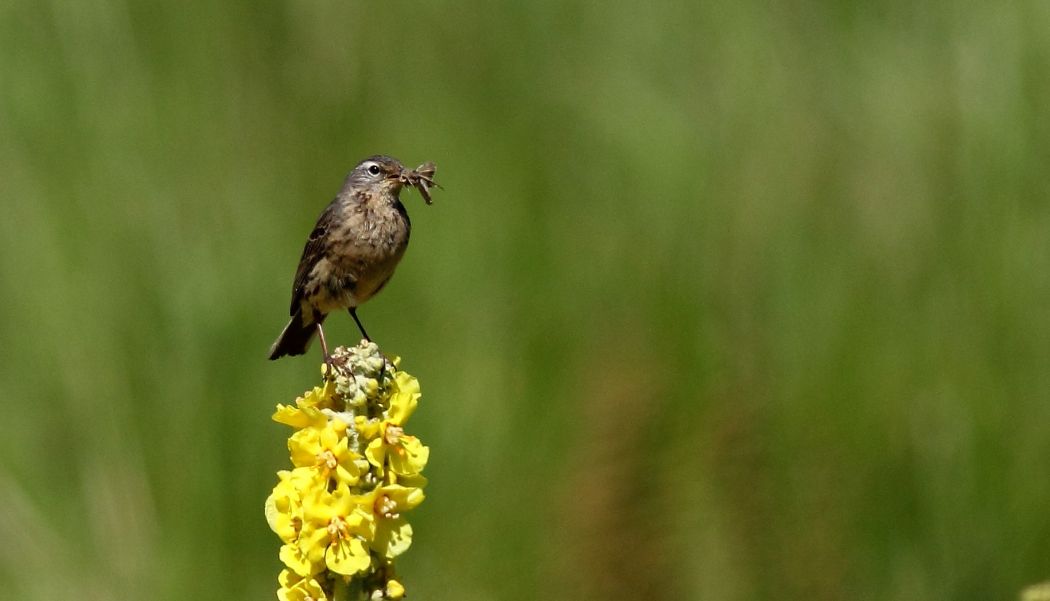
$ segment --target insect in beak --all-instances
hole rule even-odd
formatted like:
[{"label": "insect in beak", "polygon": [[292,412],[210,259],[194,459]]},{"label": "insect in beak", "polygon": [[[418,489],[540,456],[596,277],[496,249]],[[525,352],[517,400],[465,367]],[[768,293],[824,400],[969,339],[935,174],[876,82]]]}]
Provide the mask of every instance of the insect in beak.
[{"label": "insect in beak", "polygon": [[427,162],[412,170],[403,169],[399,178],[402,184],[415,187],[428,205],[432,204],[432,199],[430,195],[430,187],[442,188],[432,178],[436,171],[436,167],[433,162]]}]

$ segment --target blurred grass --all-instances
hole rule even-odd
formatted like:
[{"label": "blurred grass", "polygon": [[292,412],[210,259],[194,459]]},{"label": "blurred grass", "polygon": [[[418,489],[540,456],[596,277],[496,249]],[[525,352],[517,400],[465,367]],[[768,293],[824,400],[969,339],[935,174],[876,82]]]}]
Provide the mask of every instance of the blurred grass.
[{"label": "blurred grass", "polygon": [[[361,311],[371,331],[424,385],[416,432],[433,448],[428,501],[415,518],[417,540],[402,569],[415,598],[1004,599],[1050,575],[1050,436],[1050,208],[1048,204],[1050,10],[1044,3],[746,3],[614,5],[584,2],[189,2],[178,4],[17,2],[0,7],[0,296],[0,394],[6,409],[0,434],[0,573],[12,598],[271,598],[279,562],[261,505],[283,460],[283,431],[267,417],[317,379],[317,358],[267,363],[264,352],[283,324],[292,274],[306,233],[353,163],[376,151],[438,164],[443,190],[432,208],[407,198],[415,229],[412,246],[390,288]],[[353,342],[352,322],[335,317],[330,337]]]}]

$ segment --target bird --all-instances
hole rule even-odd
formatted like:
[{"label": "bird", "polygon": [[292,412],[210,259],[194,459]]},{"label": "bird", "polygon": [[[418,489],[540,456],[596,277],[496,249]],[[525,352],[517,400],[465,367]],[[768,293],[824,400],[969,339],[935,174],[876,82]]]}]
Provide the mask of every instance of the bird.
[{"label": "bird", "polygon": [[392,276],[408,246],[411,224],[407,211],[400,199],[400,193],[405,186],[416,188],[428,205],[432,202],[430,192],[436,167],[429,161],[414,169],[408,169],[396,158],[377,154],[358,163],[347,176],[341,190],[321,214],[305,245],[293,282],[289,321],[270,349],[269,360],[305,354],[316,331],[325,361],[330,357],[322,326],[329,313],[346,308],[366,341],[372,342],[355,310],[383,289]]}]

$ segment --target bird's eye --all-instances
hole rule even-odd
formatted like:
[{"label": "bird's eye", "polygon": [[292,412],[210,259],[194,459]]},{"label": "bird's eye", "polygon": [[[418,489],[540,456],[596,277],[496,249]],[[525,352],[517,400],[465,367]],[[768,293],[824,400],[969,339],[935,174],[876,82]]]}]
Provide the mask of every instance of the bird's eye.
[{"label": "bird's eye", "polygon": [[379,166],[375,164],[373,164],[368,167],[368,172],[373,175],[379,175],[381,170]]}]

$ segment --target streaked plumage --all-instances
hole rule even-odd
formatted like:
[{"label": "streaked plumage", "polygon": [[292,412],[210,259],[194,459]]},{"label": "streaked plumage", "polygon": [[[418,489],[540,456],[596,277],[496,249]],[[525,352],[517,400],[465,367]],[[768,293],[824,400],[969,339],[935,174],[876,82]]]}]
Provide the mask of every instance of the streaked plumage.
[{"label": "streaked plumage", "polygon": [[302,355],[316,330],[325,346],[321,325],[329,312],[348,308],[364,337],[368,337],[354,310],[380,291],[392,276],[408,245],[411,226],[407,213],[398,196],[404,185],[415,186],[424,194],[432,184],[433,165],[428,163],[415,170],[406,169],[398,160],[387,156],[373,156],[361,162],[349,174],[340,192],[322,213],[308,239],[294,279],[290,312],[292,319],[270,349],[270,360],[286,355]]}]

